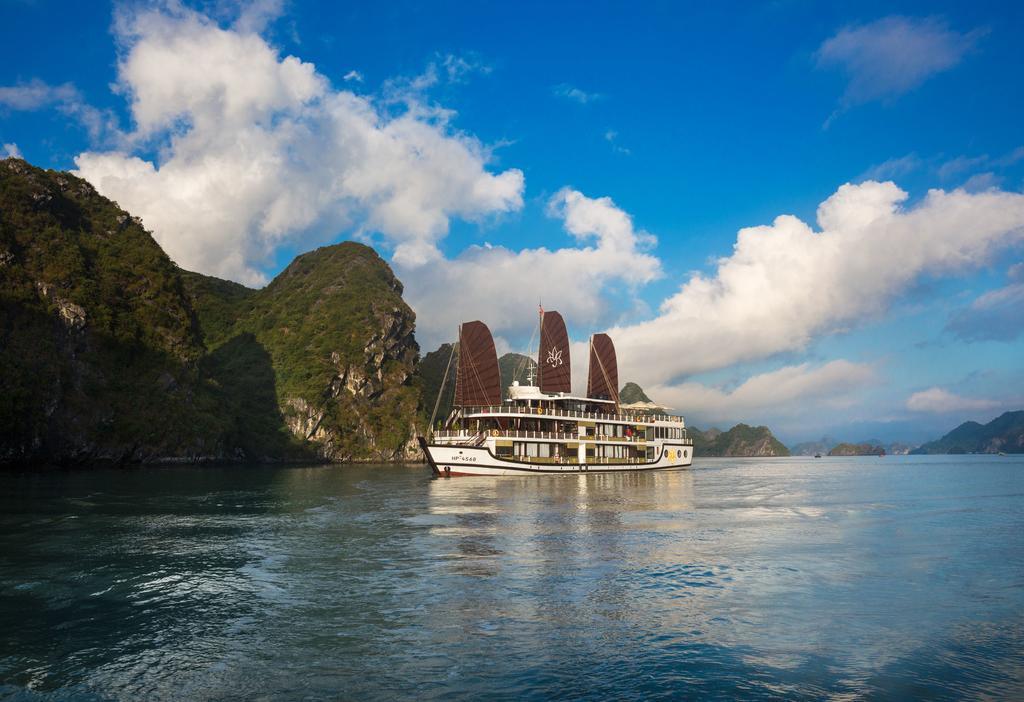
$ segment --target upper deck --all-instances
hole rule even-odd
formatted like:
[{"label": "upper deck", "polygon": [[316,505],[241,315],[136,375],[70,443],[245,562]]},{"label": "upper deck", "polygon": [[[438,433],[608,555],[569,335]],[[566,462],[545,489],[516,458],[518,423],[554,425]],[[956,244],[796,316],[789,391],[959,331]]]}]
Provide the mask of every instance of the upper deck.
[{"label": "upper deck", "polygon": [[463,417],[467,419],[503,416],[514,417],[528,415],[535,417],[563,418],[587,421],[614,422],[641,425],[654,425],[658,423],[666,423],[685,424],[684,417],[672,415],[639,413],[635,414],[624,414],[561,409],[556,407],[534,407],[511,404],[492,406],[468,407],[463,408]]},{"label": "upper deck", "polygon": [[462,408],[462,418],[467,419],[478,419],[500,417],[521,417],[529,415],[535,418],[553,418],[573,420],[653,426],[660,423],[685,424],[684,418],[680,416],[642,412],[616,412],[614,401],[563,394],[550,394],[541,392],[536,386],[514,384],[508,388],[510,398],[500,405],[467,406]]}]

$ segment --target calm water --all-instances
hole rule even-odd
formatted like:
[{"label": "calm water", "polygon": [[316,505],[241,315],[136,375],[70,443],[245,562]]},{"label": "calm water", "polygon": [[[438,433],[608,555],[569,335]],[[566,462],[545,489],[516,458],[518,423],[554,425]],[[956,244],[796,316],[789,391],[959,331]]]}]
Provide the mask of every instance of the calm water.
[{"label": "calm water", "polygon": [[435,480],[421,467],[208,468],[0,475],[0,699],[160,699],[627,698],[1023,698],[1024,694],[1024,459],[991,457],[891,458],[703,460],[688,472],[616,476],[569,476]]}]

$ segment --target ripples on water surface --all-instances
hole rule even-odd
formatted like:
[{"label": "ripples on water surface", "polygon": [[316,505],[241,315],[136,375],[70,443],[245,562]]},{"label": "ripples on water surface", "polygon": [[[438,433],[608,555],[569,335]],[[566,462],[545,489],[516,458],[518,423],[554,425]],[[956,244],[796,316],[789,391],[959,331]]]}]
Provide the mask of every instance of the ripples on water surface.
[{"label": "ripples on water surface", "polygon": [[559,698],[1023,698],[1024,688],[1024,461],[1020,457],[703,460],[689,472],[432,480],[423,467],[208,468],[0,475],[0,698],[26,699]]}]

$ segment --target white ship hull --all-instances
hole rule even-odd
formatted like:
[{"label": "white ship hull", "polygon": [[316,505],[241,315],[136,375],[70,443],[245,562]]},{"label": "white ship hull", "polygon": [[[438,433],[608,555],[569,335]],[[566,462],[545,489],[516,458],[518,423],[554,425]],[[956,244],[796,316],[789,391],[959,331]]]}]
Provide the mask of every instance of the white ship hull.
[{"label": "white ship hull", "polygon": [[693,448],[690,444],[665,445],[661,455],[656,461],[635,463],[538,463],[497,457],[485,446],[475,447],[451,445],[428,444],[424,439],[420,441],[428,462],[435,474],[443,476],[505,476],[531,474],[560,474],[640,472],[656,470],[677,470],[692,466]]}]

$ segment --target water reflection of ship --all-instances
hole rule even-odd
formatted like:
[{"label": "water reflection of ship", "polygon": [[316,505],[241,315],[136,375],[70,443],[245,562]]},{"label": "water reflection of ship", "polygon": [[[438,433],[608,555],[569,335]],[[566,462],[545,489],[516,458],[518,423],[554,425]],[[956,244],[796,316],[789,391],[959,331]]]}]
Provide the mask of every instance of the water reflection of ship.
[{"label": "water reflection of ship", "polygon": [[446,554],[452,561],[454,570],[467,575],[488,576],[496,574],[504,557],[511,554],[519,564],[525,559],[538,566],[567,567],[578,560],[589,561],[593,555],[582,552],[598,550],[614,556],[622,532],[658,521],[666,529],[680,514],[694,510],[693,474],[687,471],[641,473],[611,473],[563,476],[556,480],[540,480],[526,475],[498,481],[482,478],[467,478],[458,482],[436,479],[430,481],[428,503],[432,533],[450,540],[455,550]]},{"label": "water reflection of ship", "polygon": [[[432,552],[448,562],[447,569],[454,579],[445,581],[443,600],[436,611],[451,623],[460,622],[475,635],[486,634],[492,629],[478,631],[482,624],[497,630],[505,622],[557,621],[569,627],[584,626],[597,609],[605,619],[628,621],[635,613],[635,570],[677,561],[681,535],[698,528],[694,519],[694,474],[689,471],[568,475],[552,480],[526,476],[495,480],[484,477],[454,481],[436,478],[429,482],[427,523],[431,525]],[[547,604],[543,611],[536,608],[542,602]],[[467,576],[480,584],[466,583]]]}]

